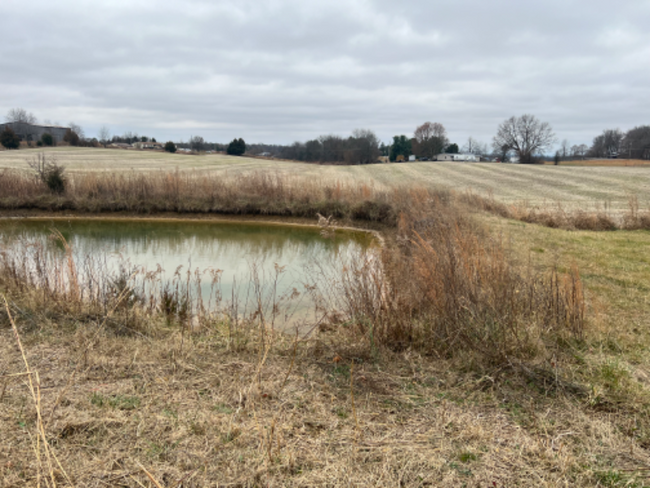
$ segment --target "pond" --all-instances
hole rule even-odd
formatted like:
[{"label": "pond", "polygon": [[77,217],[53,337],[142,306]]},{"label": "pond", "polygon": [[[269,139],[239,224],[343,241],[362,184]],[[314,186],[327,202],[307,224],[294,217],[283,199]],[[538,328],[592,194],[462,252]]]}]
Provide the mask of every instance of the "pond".
[{"label": "pond", "polygon": [[[372,244],[373,236],[366,232],[337,230],[333,236],[323,237],[319,228],[307,226],[221,221],[137,220],[115,219],[31,219],[0,219],[0,248],[30,262],[30,266],[38,268],[38,260],[58,260],[59,273],[65,273],[66,245],[76,265],[76,273],[90,290],[98,280],[97,274],[130,277],[144,295],[165,289],[180,290],[193,296],[193,308],[213,309],[227,305],[244,314],[259,306],[262,300],[267,307],[282,298],[288,303],[287,308],[303,313],[315,304],[305,297],[317,273],[321,277],[335,275],[346,262],[353,260]],[[36,258],[37,249],[46,257]]]}]

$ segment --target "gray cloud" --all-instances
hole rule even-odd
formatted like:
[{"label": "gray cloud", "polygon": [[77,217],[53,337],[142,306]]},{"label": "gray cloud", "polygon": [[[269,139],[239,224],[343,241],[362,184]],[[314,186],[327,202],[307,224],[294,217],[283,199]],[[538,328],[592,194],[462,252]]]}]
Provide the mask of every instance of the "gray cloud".
[{"label": "gray cloud", "polygon": [[427,120],[442,122],[453,140],[461,143],[470,136],[489,142],[499,123],[512,115],[531,113],[552,124],[559,138],[585,144],[606,127],[628,128],[647,123],[650,46],[650,0],[622,0],[615,4],[602,0],[549,0],[542,2],[455,0],[428,1],[340,0],[139,1],[53,2],[4,0],[0,8],[0,116],[16,105],[34,112],[40,119],[81,124],[89,135],[106,123],[115,134],[126,130],[175,140],[198,134],[209,140],[225,141],[242,136],[247,140],[284,143],[330,133],[346,134],[358,127],[373,129],[386,142],[393,134],[411,134],[417,125]]}]

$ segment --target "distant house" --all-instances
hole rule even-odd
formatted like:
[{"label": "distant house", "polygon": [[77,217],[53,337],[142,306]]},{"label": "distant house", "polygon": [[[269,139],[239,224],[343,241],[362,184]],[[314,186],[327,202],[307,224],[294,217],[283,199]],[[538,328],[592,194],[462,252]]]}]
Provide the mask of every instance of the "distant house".
[{"label": "distant house", "polygon": [[163,149],[163,145],[162,143],[154,142],[142,142],[138,141],[133,143],[132,146],[137,149]]},{"label": "distant house", "polygon": [[11,128],[22,141],[36,141],[40,140],[43,134],[47,133],[51,135],[55,142],[61,142],[69,128],[60,126],[31,124],[23,122],[7,122],[9,123],[0,124],[0,132],[4,131],[6,127]]},{"label": "distant house", "polygon": [[480,156],[472,154],[454,154],[445,153],[437,155],[436,160],[439,161],[449,161],[470,162],[480,162]]}]

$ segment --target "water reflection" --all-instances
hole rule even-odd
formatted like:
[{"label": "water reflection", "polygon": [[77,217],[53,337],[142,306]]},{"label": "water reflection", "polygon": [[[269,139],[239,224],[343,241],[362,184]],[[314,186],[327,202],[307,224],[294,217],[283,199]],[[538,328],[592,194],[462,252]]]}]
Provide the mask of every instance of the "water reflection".
[{"label": "water reflection", "polygon": [[[57,247],[63,252],[62,242],[48,238],[54,228],[61,233],[73,250],[76,260],[80,265],[90,256],[102,256],[109,268],[128,262],[133,266],[143,267],[150,271],[161,268],[162,286],[182,274],[199,270],[221,270],[219,294],[225,298],[235,297],[245,308],[252,298],[251,273],[255,273],[266,294],[274,293],[278,296],[292,294],[294,289],[302,292],[309,280],[306,269],[313,268],[315,263],[329,273],[335,272],[339,263],[347,261],[370,244],[370,237],[363,233],[337,232],[334,238],[324,239],[316,228],[239,223],[115,220],[0,220],[0,234],[7,243],[17,238],[39,243],[55,252]],[[206,279],[201,285],[201,296],[207,304],[211,299],[211,279]],[[278,277],[278,269],[283,270]]]}]

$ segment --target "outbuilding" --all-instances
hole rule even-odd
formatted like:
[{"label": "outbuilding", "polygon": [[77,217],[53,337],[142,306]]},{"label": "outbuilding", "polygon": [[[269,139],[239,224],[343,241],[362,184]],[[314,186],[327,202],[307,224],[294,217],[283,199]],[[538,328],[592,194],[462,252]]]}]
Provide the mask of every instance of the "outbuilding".
[{"label": "outbuilding", "polygon": [[456,154],[445,153],[437,155],[436,160],[439,161],[449,161],[470,162],[480,162],[480,156],[472,154]]},{"label": "outbuilding", "polygon": [[62,141],[69,128],[60,126],[50,125],[41,125],[31,124],[24,122],[7,122],[9,123],[0,124],[0,132],[4,131],[6,127],[11,128],[22,141],[36,141],[40,140],[43,134],[50,134],[57,143]]}]

